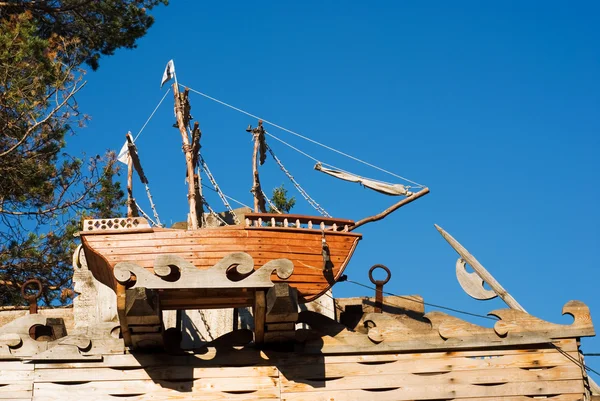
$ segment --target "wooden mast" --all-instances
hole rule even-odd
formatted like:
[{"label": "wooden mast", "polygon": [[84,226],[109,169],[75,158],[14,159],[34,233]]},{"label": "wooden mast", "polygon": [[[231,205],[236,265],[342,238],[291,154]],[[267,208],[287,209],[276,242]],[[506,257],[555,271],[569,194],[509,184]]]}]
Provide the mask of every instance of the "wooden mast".
[{"label": "wooden mast", "polygon": [[264,138],[265,132],[262,125],[263,121],[259,119],[257,128],[248,127],[246,131],[252,133],[254,138],[254,144],[252,164],[253,172],[253,186],[251,190],[254,197],[254,213],[266,212],[265,199],[261,188],[258,169],[259,157],[260,152],[260,164],[263,165],[265,158],[261,147],[264,147]]},{"label": "wooden mast", "polygon": [[133,172],[134,166],[132,154],[134,150],[134,146],[132,138],[130,133],[126,133],[126,137],[128,149],[127,168],[128,166],[127,175],[127,217],[139,217],[139,215],[135,201],[133,197]]},{"label": "wooden mast", "polygon": [[187,87],[183,93],[179,93],[178,84],[174,83],[172,87],[173,89],[175,104],[175,111],[178,128],[182,137],[183,149],[185,156],[187,172],[189,213],[188,216],[188,229],[195,230],[201,226],[201,211],[202,209],[201,198],[197,196],[196,185],[194,177],[194,170],[192,150],[188,132],[188,128],[190,117],[190,106],[188,98],[189,90]]}]

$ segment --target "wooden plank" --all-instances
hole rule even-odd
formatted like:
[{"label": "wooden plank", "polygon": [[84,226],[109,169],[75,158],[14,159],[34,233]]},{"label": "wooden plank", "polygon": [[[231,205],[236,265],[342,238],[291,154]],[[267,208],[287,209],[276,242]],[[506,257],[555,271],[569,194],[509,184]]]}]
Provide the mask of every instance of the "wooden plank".
[{"label": "wooden plank", "polygon": [[[89,237],[88,241],[99,242],[115,240],[119,241],[165,239],[182,239],[233,238],[269,238],[283,240],[288,239],[305,240],[322,236],[321,231],[301,230],[303,232],[272,231],[260,228],[247,229],[236,226],[227,226],[216,228],[204,228],[200,230],[190,231],[174,229],[164,229],[154,228],[152,233],[128,233],[124,232],[118,233],[89,236],[86,232],[81,232],[82,237]],[[328,241],[337,237],[362,238],[360,233],[332,232],[324,232]]]},{"label": "wooden plank", "polygon": [[[281,258],[286,258],[291,260],[296,263],[306,263],[315,266],[319,263],[323,264],[323,258],[321,253],[317,254],[298,254],[282,252],[251,252],[247,252],[254,260],[255,266],[263,265],[265,263],[258,263],[257,260],[261,260],[269,261]],[[185,259],[199,268],[211,267],[232,252],[169,252],[168,255],[176,255]],[[162,254],[159,252],[151,252],[153,253],[136,254],[134,257],[126,254],[117,255],[111,254],[104,254],[105,258],[113,263],[121,261],[129,261],[145,267],[153,267],[156,256]],[[334,263],[340,263],[344,261],[347,253],[337,255],[330,257]]]},{"label": "wooden plank", "polygon": [[[270,246],[278,246],[275,242],[281,243],[286,246],[293,247],[308,247],[321,248],[320,237],[305,239],[286,238],[282,239],[278,238],[247,237],[239,238],[224,238],[187,238],[179,239],[175,238],[171,239],[125,240],[118,239],[102,241],[89,241],[94,247],[94,249],[114,249],[127,248],[150,247],[159,247],[166,248],[172,246],[190,247],[199,251],[205,251],[210,249],[217,250],[227,250],[231,247],[241,247],[239,246],[258,248]],[[328,239],[328,243],[333,246],[339,248],[353,244],[356,238],[333,237]],[[319,242],[315,241],[319,238]]]},{"label": "wooden plank", "polygon": [[[584,395],[583,380],[542,381],[526,382],[515,382],[491,386],[483,385],[444,383],[436,383],[431,379],[429,383],[421,384],[406,384],[398,381],[386,382],[379,380],[362,381],[355,378],[344,379],[315,383],[311,385],[302,383],[294,387],[282,388],[282,398],[288,400],[299,399],[287,393],[303,393],[304,398],[319,399],[319,396],[313,398],[313,392],[328,394],[328,389],[342,391],[347,394],[353,390],[359,390],[363,395],[365,389],[377,390],[382,389],[393,389],[395,390],[371,392],[372,397],[375,393],[378,400],[382,400],[384,395],[394,397],[386,399],[403,400],[428,399],[447,399],[504,396],[536,396],[553,395],[566,393]],[[327,400],[336,398],[331,394]],[[306,392],[311,392],[309,397]]]},{"label": "wooden plank", "polygon": [[4,366],[4,362],[0,362],[0,386],[10,384],[14,382],[23,381],[31,381],[33,378],[33,370],[5,370],[3,364]]},{"label": "wooden plank", "polygon": [[[317,391],[309,393],[309,397],[306,392],[288,393],[282,394],[282,401],[304,401],[308,399],[312,401],[362,401],[374,399],[378,401],[409,401],[421,399],[429,399],[425,396],[421,397],[416,389],[411,389],[406,393],[404,388],[401,388],[384,391],[350,390],[326,391]],[[452,390],[446,391],[440,390],[440,396],[435,398],[442,400],[465,401],[531,401],[535,399],[529,396],[517,395],[511,395],[507,396],[499,395],[466,397],[458,396],[454,396]],[[569,394],[554,395],[550,397],[540,396],[544,401],[584,401],[582,392]]]},{"label": "wooden plank", "polygon": [[36,370],[35,375],[35,383],[49,382],[60,383],[94,381],[139,380],[176,380],[205,378],[242,377],[278,377],[277,367],[271,366],[227,367],[209,367],[205,368],[182,366],[156,366],[149,368],[126,369],[112,368],[83,368],[73,369],[66,368],[58,369],[46,369]]},{"label": "wooden plank", "polygon": [[278,377],[241,377],[199,378],[192,381],[137,380],[95,381],[83,383],[75,383],[66,384],[46,382],[33,384],[36,396],[55,396],[61,394],[68,399],[87,399],[87,395],[93,394],[98,396],[105,395],[126,395],[165,391],[169,389],[175,392],[231,391],[236,392],[278,388]]},{"label": "wooden plank", "polygon": [[[355,364],[363,366],[379,366],[408,371],[412,369],[423,370],[418,366],[425,366],[429,363],[440,363],[451,364],[454,370],[504,366],[511,367],[562,366],[571,363],[554,348],[544,347],[535,348],[488,349],[444,352],[396,353],[357,355],[306,355],[289,352],[262,351],[251,348],[239,350],[226,351],[209,348],[202,354],[170,355],[137,354],[105,355],[103,362],[39,363],[34,364],[36,371],[43,369],[84,368],[109,367],[116,368],[181,366],[196,367],[204,367],[236,364],[244,366],[255,365],[270,365],[285,366],[286,372],[307,366],[327,364],[327,369],[335,369],[334,365]],[[571,356],[576,356],[578,351],[575,339],[556,342]],[[21,364],[30,370],[33,364]],[[21,362],[10,362],[14,367]]]},{"label": "wooden plank", "polygon": [[297,377],[282,369],[281,383],[282,391],[314,391],[314,389],[329,389],[333,390],[350,389],[381,388],[405,386],[417,386],[434,385],[439,386],[464,385],[481,385],[500,386],[508,383],[513,384],[517,383],[542,381],[546,382],[571,380],[575,381],[582,381],[581,370],[575,365],[536,370],[526,370],[518,368],[510,368],[452,371],[448,372],[438,372],[430,370],[421,374],[409,373],[379,373],[367,374],[373,366],[364,366],[359,370],[346,376],[338,376],[332,375],[325,378],[318,379],[319,376],[324,376],[319,370],[318,366],[313,367],[314,372],[312,376],[306,377]]},{"label": "wooden plank", "polygon": [[[207,390],[183,392],[161,389],[147,394],[139,395],[131,394],[133,395],[120,395],[116,396],[87,394],[80,400],[91,401],[105,401],[109,399],[128,401],[168,401],[172,400],[181,401],[194,401],[198,400],[202,401],[223,400],[248,401],[259,400],[268,401],[266,400],[280,401],[278,389],[263,389],[250,391],[242,393],[213,391]],[[72,398],[66,398],[64,393],[39,395],[37,391],[33,397],[33,401],[62,401],[69,400]]]},{"label": "wooden plank", "polygon": [[[204,353],[200,354],[168,355],[170,354],[141,354],[105,355],[103,362],[89,362],[53,363],[35,364],[36,371],[42,369],[62,369],[85,368],[152,368],[156,367],[160,368],[174,366],[184,366],[194,368],[198,368],[217,367],[221,365],[247,367],[259,364],[262,365],[272,365],[272,362],[267,355],[263,352],[252,349],[246,350],[218,351],[214,348],[208,348]],[[282,355],[288,355],[287,352]]]},{"label": "wooden plank", "polygon": [[[322,248],[321,244],[314,245],[312,244],[294,245],[283,243],[278,245],[270,244],[258,244],[254,245],[242,244],[225,244],[213,245],[199,244],[195,245],[191,244],[184,245],[180,244],[174,245],[151,245],[145,244],[141,246],[129,246],[113,247],[109,245],[98,246],[94,248],[104,254],[117,255],[126,255],[143,254],[151,250],[157,254],[188,252],[194,252],[199,253],[208,252],[212,253],[233,252],[270,252],[314,255],[322,253]],[[341,255],[345,254],[347,250],[351,248],[352,241],[345,241],[332,247],[331,251]]]},{"label": "wooden plank", "polygon": [[362,363],[356,362],[323,364],[320,369],[316,369],[314,365],[300,364],[293,366],[285,366],[284,373],[286,377],[301,378],[326,378],[361,375],[388,374],[400,374],[407,373],[418,374],[432,372],[443,373],[478,370],[484,372],[491,369],[516,369],[527,374],[532,369],[543,369],[543,375],[550,374],[550,370],[559,368],[558,373],[563,371],[559,369],[568,369],[568,373],[577,375],[571,378],[581,377],[581,369],[561,354],[535,354],[519,356],[511,355],[480,358],[471,357],[428,359],[407,359],[384,363],[377,362],[373,363]]},{"label": "wooden plank", "polygon": [[8,400],[27,399],[31,399],[32,395],[33,387],[33,381],[16,381],[9,384],[0,385],[0,400]]},{"label": "wooden plank", "polygon": [[30,363],[26,363],[19,361],[1,361],[0,364],[0,372],[5,371],[33,371],[34,369],[34,365]]},{"label": "wooden plank", "polygon": [[542,354],[551,353],[556,354],[558,352],[554,345],[558,346],[563,351],[568,353],[573,356],[578,352],[578,347],[576,339],[563,340],[557,341],[545,346],[517,346],[509,348],[499,348],[468,350],[455,350],[444,352],[437,351],[404,353],[376,353],[359,355],[326,355],[321,357],[327,364],[336,363],[361,362],[381,362],[401,360],[428,359],[433,359],[446,357],[459,358],[463,357],[476,358],[483,358],[499,356]]}]

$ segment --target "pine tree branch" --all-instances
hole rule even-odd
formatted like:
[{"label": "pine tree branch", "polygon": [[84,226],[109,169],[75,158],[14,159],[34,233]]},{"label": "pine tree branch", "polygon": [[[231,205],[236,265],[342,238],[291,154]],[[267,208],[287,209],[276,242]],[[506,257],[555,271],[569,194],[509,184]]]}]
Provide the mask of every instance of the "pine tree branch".
[{"label": "pine tree branch", "polygon": [[48,115],[40,121],[36,122],[29,128],[27,130],[21,139],[10,148],[4,152],[0,153],[0,158],[8,155],[13,152],[26,141],[29,136],[39,127],[44,124],[58,112],[75,94],[85,86],[87,82],[85,82],[79,86],[75,86],[68,95],[64,98],[62,102],[50,111]]}]

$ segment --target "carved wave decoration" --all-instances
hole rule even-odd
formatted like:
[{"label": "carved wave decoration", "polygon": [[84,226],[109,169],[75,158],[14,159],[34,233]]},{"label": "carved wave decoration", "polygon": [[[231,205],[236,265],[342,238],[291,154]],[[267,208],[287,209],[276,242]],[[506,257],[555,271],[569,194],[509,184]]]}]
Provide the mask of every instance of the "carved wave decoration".
[{"label": "carved wave decoration", "polygon": [[203,270],[197,268],[191,263],[176,255],[157,255],[154,264],[153,273],[133,262],[121,262],[116,264],[114,268],[114,275],[118,282],[131,288],[140,287],[151,289],[169,289],[192,288],[202,289],[213,288],[270,288],[274,285],[270,278],[272,273],[276,273],[279,278],[283,280],[287,279],[292,275],[294,268],[293,263],[287,259],[276,259],[268,262],[255,271],[254,261],[248,253],[236,252],[226,256],[209,269]]},{"label": "carved wave decoration", "polygon": [[518,333],[531,332],[552,333],[553,339],[589,336],[594,336],[595,334],[588,306],[579,301],[570,301],[563,306],[562,315],[570,314],[574,319],[572,324],[566,325],[550,323],[521,311],[514,309],[503,309],[490,312],[490,315],[498,317],[500,320],[494,325],[494,329],[498,335],[503,336]]},{"label": "carved wave decoration", "polygon": [[514,309],[503,309],[489,313],[499,319],[490,327],[483,327],[444,313],[435,311],[428,313],[417,319],[383,313],[369,313],[364,316],[364,323],[368,329],[367,334],[361,334],[344,328],[337,322],[306,316],[301,313],[302,320],[307,322],[315,334],[320,334],[317,338],[313,337],[305,342],[305,350],[330,353],[356,351],[378,351],[387,352],[409,350],[434,350],[506,346],[550,343],[561,339],[591,336],[595,334],[588,307],[580,301],[570,301],[563,308],[563,314],[571,314],[574,318],[573,323],[567,325],[551,323]]}]

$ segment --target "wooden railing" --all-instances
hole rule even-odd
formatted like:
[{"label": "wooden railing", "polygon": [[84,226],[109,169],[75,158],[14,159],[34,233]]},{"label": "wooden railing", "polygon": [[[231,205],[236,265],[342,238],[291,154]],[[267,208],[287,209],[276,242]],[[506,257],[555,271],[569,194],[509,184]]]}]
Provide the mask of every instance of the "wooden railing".
[{"label": "wooden railing", "polygon": [[354,220],[330,218],[326,217],[289,214],[255,213],[246,214],[246,226],[251,228],[256,227],[290,228],[301,229],[327,231],[337,231],[348,232],[350,227],[354,225]]}]

